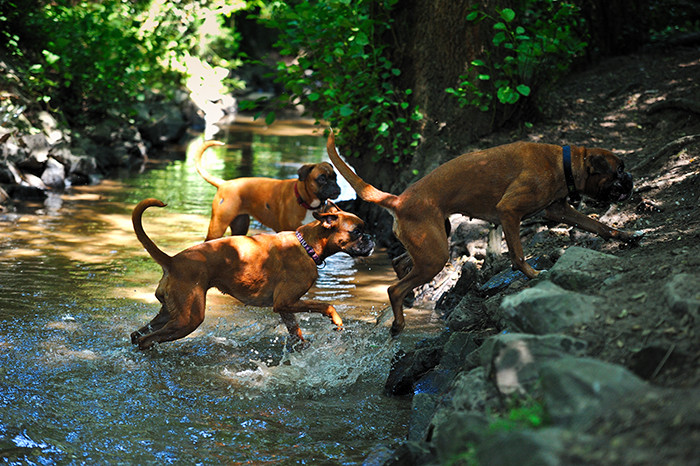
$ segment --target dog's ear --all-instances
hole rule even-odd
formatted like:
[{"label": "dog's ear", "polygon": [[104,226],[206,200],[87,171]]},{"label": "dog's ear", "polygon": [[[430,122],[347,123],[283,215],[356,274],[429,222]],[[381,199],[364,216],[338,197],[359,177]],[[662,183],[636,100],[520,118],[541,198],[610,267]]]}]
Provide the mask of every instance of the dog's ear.
[{"label": "dog's ear", "polygon": [[304,165],[298,169],[298,177],[300,181],[305,181],[313,169],[314,165],[312,164],[306,164]]},{"label": "dog's ear", "polygon": [[609,163],[607,157],[603,154],[597,154],[593,153],[588,157],[590,165],[589,166],[589,174],[602,174],[611,173],[613,170]]},{"label": "dog's ear", "polygon": [[342,211],[334,202],[329,199],[327,199],[324,206],[321,210],[322,213],[335,213],[342,212]]},{"label": "dog's ear", "polygon": [[338,220],[338,215],[331,213],[322,213],[314,212],[313,215],[317,220],[321,221],[323,227],[327,229],[333,229]]}]

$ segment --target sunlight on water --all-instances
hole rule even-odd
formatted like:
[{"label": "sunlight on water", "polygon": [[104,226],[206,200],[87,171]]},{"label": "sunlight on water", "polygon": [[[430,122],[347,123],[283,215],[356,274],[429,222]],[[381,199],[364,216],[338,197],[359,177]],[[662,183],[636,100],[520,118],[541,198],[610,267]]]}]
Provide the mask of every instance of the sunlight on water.
[{"label": "sunlight on water", "polygon": [[[203,240],[214,190],[195,172],[190,151],[182,160],[156,162],[157,168],[91,187],[76,187],[45,205],[23,204],[0,216],[0,459],[13,464],[239,464],[359,464],[376,448],[385,448],[405,436],[410,403],[381,394],[393,353],[437,332],[432,313],[408,314],[409,327],[399,340],[388,339],[388,321],[375,323],[382,309],[387,309],[386,287],[395,279],[385,252],[357,260],[341,253],[328,259],[308,296],[334,304],[345,323],[344,331],[334,331],[331,321],[317,314],[302,314],[298,320],[309,346],[297,353],[286,350],[286,329],[272,309],[248,307],[212,289],[207,296],[207,313],[204,323],[188,337],[140,352],[130,344],[129,334],[152,318],[160,308],[154,296],[162,271],[133,236],[130,217],[132,206],[145,197],[159,197],[170,204],[164,209],[151,209],[144,216],[144,228],[160,247],[171,255]],[[264,135],[257,131],[231,131],[222,135],[230,150],[207,155],[209,169],[224,178],[246,174],[293,178],[301,163],[324,159],[324,139],[307,131],[303,136]]]}]

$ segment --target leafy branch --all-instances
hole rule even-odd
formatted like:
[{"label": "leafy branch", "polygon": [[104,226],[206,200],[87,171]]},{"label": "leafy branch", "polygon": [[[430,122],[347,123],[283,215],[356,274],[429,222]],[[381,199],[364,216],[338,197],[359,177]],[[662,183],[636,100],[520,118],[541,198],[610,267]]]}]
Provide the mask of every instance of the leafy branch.
[{"label": "leafy branch", "polygon": [[[267,25],[281,32],[276,46],[281,54],[290,58],[277,64],[276,81],[283,85],[285,92],[277,102],[277,108],[290,103],[304,106],[307,114],[342,129],[338,143],[363,140],[370,133],[375,162],[383,158],[399,163],[412,154],[421,137],[414,129],[415,123],[423,118],[418,108],[410,106],[411,89],[397,89],[394,82],[401,72],[386,56],[387,46],[381,39],[391,26],[390,12],[397,0],[371,1],[330,0],[322,2],[300,2],[294,6],[288,3],[280,4],[273,11]],[[270,124],[276,117],[276,110],[267,112],[266,121]],[[360,154],[351,148],[348,153],[355,156]]]},{"label": "leafy branch", "polygon": [[485,51],[484,56],[471,61],[465,72],[460,76],[458,86],[447,88],[446,92],[456,97],[461,107],[472,106],[482,111],[494,110],[494,97],[503,105],[513,105],[525,97],[529,97],[538,87],[559,77],[567,71],[575,58],[581,54],[587,45],[576,33],[576,28],[582,21],[578,16],[578,8],[571,3],[552,0],[527,0],[519,13],[509,8],[494,10],[493,14],[483,11],[476,4],[465,20],[476,23],[487,21],[492,23],[492,47]]}]

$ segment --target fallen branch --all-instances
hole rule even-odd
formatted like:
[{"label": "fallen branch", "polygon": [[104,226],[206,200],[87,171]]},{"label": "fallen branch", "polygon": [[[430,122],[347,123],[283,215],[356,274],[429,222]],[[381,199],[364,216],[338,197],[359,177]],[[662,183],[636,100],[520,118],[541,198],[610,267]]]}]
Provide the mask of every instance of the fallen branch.
[{"label": "fallen branch", "polygon": [[635,167],[636,170],[644,169],[648,168],[651,164],[661,159],[677,153],[689,145],[698,141],[700,141],[700,134],[696,134],[692,135],[687,135],[670,142],[654,153],[638,166]]},{"label": "fallen branch", "polygon": [[651,104],[646,113],[651,114],[659,112],[663,110],[681,110],[700,115],[700,103],[689,99],[681,98],[676,98],[672,99],[667,99]]}]

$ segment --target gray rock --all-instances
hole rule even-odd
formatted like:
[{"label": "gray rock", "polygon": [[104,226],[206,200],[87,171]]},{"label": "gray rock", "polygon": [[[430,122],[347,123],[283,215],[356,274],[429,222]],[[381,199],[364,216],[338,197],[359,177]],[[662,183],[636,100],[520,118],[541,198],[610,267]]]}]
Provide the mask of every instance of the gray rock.
[{"label": "gray rock", "polygon": [[589,287],[599,285],[610,275],[620,268],[620,259],[614,256],[589,249],[574,246],[567,249],[552,268],[548,272],[547,279],[568,290],[580,291]]},{"label": "gray rock", "polygon": [[431,422],[436,406],[436,396],[428,393],[418,393],[413,396],[411,415],[409,425],[408,440],[415,441],[420,441],[425,440],[426,434]]},{"label": "gray rock", "polygon": [[494,380],[499,391],[505,395],[516,393],[524,394],[533,392],[540,379],[540,366],[546,362],[571,355],[582,355],[585,351],[587,345],[583,341],[564,335],[549,335],[541,336],[526,334],[501,334],[496,336],[489,338],[479,350],[482,364],[485,368],[487,376],[490,380]]},{"label": "gray rock", "polygon": [[585,295],[566,290],[548,281],[543,281],[532,287],[514,295],[506,296],[503,300],[500,307],[502,319],[506,325],[516,331],[521,332],[540,334],[556,333],[572,325],[588,322],[594,319],[595,311],[603,302],[602,298]]},{"label": "gray rock", "polygon": [[566,435],[564,431],[556,428],[548,428],[534,431],[530,430],[520,431],[522,430],[499,432],[485,437],[478,449],[478,458],[479,464],[488,465],[511,466],[555,466],[561,464],[560,457],[564,450],[564,444],[562,437]]},{"label": "gray rock", "polygon": [[450,334],[449,339],[444,347],[442,357],[440,361],[440,367],[445,370],[457,370],[463,368],[467,356],[478,348],[479,344],[473,334],[468,332],[455,332]]},{"label": "gray rock", "polygon": [[450,391],[451,399],[451,407],[456,410],[485,412],[486,408],[491,400],[498,398],[498,394],[491,383],[487,379],[486,372],[483,367],[479,367],[470,371],[460,373],[454,380]]},{"label": "gray rock", "polygon": [[683,273],[673,276],[664,287],[664,294],[670,308],[676,313],[682,316],[688,314],[693,318],[697,325],[700,314],[700,274]]},{"label": "gray rock", "polygon": [[65,167],[52,157],[49,157],[46,163],[43,171],[41,175],[41,179],[46,186],[53,188],[63,188],[65,184]]},{"label": "gray rock", "polygon": [[587,358],[563,357],[543,364],[539,372],[543,397],[550,418],[556,424],[583,430],[590,426],[594,420],[608,410],[614,410],[616,404],[627,397],[638,396],[649,387],[645,382],[623,367],[593,359]]},{"label": "gray rock", "polygon": [[461,456],[468,455],[470,447],[479,443],[488,429],[488,419],[480,414],[445,409],[439,411],[433,421],[433,429],[431,442],[438,460],[437,464],[448,464],[455,461]]}]

